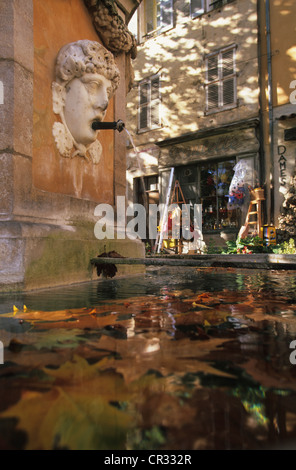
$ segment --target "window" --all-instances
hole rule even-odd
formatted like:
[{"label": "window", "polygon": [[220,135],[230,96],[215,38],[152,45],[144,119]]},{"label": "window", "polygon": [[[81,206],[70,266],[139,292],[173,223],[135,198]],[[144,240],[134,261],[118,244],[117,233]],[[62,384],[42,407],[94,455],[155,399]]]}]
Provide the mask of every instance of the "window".
[{"label": "window", "polygon": [[144,183],[147,201],[149,204],[153,204],[159,201],[159,192],[158,175],[149,175],[142,178],[136,178],[136,186],[135,184],[136,192],[136,198],[137,202],[144,205],[145,201],[143,193],[143,185]]},{"label": "window", "polygon": [[232,46],[232,47],[223,49],[216,53],[210,54],[206,57],[206,82],[205,86],[206,96],[206,112],[215,112],[221,110],[228,109],[236,106],[236,47]]},{"label": "window", "polygon": [[228,200],[229,187],[234,173],[233,168],[236,162],[234,159],[222,162],[214,163],[206,163],[200,166],[200,201],[202,205],[203,223],[203,230],[215,230],[225,228],[237,228],[239,225],[239,214],[237,210],[228,210],[227,204]]},{"label": "window", "polygon": [[145,35],[148,35],[156,31],[159,32],[163,32],[173,27],[173,0],[144,0],[145,16]]},{"label": "window", "polygon": [[226,229],[236,229],[240,227],[241,223],[241,215],[238,209],[229,210],[228,201],[229,188],[234,174],[234,167],[236,163],[236,158],[214,161],[178,167],[175,168],[176,176],[180,184],[186,203],[190,205],[193,211],[194,204],[202,204],[202,227],[204,232]]},{"label": "window", "polygon": [[161,124],[160,113],[160,75],[155,75],[151,77],[140,82],[138,86],[139,96],[138,121],[138,131],[146,131],[158,128]]},{"label": "window", "polygon": [[235,0],[191,0],[190,4],[191,12],[191,17],[194,18],[206,12],[208,12],[216,8],[220,8],[226,4],[233,2]]}]

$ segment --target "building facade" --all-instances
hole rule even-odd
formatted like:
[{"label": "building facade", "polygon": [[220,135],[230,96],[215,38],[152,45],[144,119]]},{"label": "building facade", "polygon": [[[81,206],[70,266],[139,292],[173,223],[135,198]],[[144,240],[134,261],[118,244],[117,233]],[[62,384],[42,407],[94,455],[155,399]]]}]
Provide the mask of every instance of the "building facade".
[{"label": "building facade", "polygon": [[296,33],[295,17],[296,13],[296,3],[290,0],[277,1],[259,0],[261,59],[261,91],[263,148],[264,162],[266,169],[266,182],[270,193],[268,211],[271,220],[277,225],[282,206],[285,196],[289,190],[291,179],[295,172],[296,150]]},{"label": "building facade", "polygon": [[[130,148],[127,175],[127,192],[130,201],[140,201],[143,184],[139,178],[142,171],[149,201],[164,203],[171,167],[182,189],[187,204],[202,203],[203,233],[205,240],[213,239],[216,244],[237,236],[240,227],[244,222],[245,212],[229,207],[229,190],[236,164],[243,160],[247,173],[248,184],[265,188],[263,223],[275,222],[281,202],[275,193],[279,191],[279,167],[274,164],[280,150],[274,144],[276,156],[270,154],[269,134],[270,102],[267,97],[269,64],[267,51],[269,37],[266,26],[267,11],[264,0],[221,0],[217,1],[203,0],[143,0],[137,12],[138,57],[135,63],[135,85],[130,94],[127,109],[127,125],[138,150],[136,158],[133,147]],[[285,108],[277,109],[273,116],[274,135],[287,125],[282,116],[287,115],[292,120],[291,104],[286,93],[281,99]],[[287,91],[292,80],[291,76],[287,79],[281,65],[274,63],[274,67],[284,80],[283,87]],[[278,13],[274,11],[271,31],[275,31]],[[292,31],[286,46],[292,55]],[[272,47],[273,52],[277,47],[278,36],[274,34]],[[290,63],[290,70],[293,75],[293,68]]]}]

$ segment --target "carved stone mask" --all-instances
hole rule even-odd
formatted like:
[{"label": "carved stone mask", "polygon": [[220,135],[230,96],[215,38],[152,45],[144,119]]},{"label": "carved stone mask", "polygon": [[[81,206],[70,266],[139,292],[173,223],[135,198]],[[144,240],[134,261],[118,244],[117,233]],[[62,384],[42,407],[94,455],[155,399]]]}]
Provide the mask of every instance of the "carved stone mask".
[{"label": "carved stone mask", "polygon": [[[108,103],[118,86],[119,80],[119,73],[114,61],[113,55],[97,42],[84,40],[71,43],[63,47],[58,54],[56,65],[56,81],[52,84],[53,98],[53,112],[59,114],[62,122],[54,124],[53,133],[58,149],[62,156],[68,157],[78,155],[88,158],[90,156],[94,163],[98,163],[102,147],[97,139],[98,132],[92,129],[93,122],[104,120]],[[73,154],[73,147],[76,149]]]}]

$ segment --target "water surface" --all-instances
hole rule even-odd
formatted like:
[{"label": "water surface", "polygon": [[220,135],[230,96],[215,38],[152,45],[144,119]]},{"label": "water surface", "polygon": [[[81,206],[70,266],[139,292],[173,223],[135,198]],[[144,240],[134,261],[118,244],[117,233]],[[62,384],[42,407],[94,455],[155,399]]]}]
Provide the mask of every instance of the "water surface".
[{"label": "water surface", "polygon": [[129,449],[168,450],[294,448],[296,433],[296,369],[291,342],[296,339],[296,272],[204,268],[153,268],[144,275],[122,278],[104,279],[79,285],[30,293],[1,295],[0,338],[4,345],[4,364],[0,366],[0,449]]}]

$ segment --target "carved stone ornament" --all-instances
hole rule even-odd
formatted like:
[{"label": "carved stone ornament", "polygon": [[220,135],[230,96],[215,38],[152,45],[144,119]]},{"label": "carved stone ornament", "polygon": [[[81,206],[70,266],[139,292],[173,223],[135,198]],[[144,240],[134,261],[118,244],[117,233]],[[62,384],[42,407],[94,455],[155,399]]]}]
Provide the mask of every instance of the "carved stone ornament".
[{"label": "carved stone ornament", "polygon": [[95,28],[107,49],[115,53],[119,53],[123,52],[131,54],[131,58],[135,59],[137,51],[136,40],[134,36],[128,29],[118,12],[118,9],[115,0],[84,0],[85,3],[92,17]]},{"label": "carved stone ornament", "polygon": [[63,46],[57,56],[55,73],[56,79],[52,84],[53,104],[53,112],[59,116],[61,121],[54,123],[52,131],[58,151],[64,158],[72,158],[78,155],[92,161],[95,164],[99,163],[102,151],[102,147],[97,138],[99,131],[93,129],[92,124],[97,121],[103,121],[110,99],[118,87],[120,76],[112,54],[96,41],[81,40]]}]

